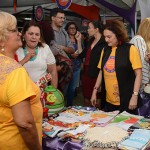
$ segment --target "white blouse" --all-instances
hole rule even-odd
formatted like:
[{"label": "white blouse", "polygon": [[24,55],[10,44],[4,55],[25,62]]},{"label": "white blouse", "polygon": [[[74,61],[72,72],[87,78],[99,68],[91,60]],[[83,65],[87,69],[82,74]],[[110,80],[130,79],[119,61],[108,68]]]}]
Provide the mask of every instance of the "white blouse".
[{"label": "white blouse", "polygon": [[150,70],[150,66],[148,62],[146,62],[144,58],[145,58],[145,53],[146,55],[147,48],[146,44],[144,40],[140,35],[138,35],[134,36],[131,40],[130,43],[134,44],[137,49],[139,50],[141,58],[143,68],[142,66],[142,75],[143,73],[142,82],[144,84],[149,83],[150,76],[149,75]]},{"label": "white blouse", "polygon": [[[52,52],[51,51],[51,50],[47,44],[45,44],[44,47],[38,47],[38,53],[36,59],[32,61],[28,61],[28,62],[24,64],[24,66],[26,69],[31,79],[35,82],[36,82],[42,77],[47,74],[47,65],[55,64],[56,62],[55,58]],[[16,53],[18,57],[18,60],[21,61],[25,56],[23,48],[19,48]]]}]

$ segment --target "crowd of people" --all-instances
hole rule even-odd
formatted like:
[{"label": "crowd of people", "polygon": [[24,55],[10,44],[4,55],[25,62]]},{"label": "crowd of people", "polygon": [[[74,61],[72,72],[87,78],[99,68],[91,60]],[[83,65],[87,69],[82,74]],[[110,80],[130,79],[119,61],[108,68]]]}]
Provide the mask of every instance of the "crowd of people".
[{"label": "crowd of people", "polygon": [[[0,102],[0,144],[0,149],[5,150],[10,148],[18,150],[42,150],[42,118],[43,112],[40,95],[40,90],[37,83],[45,76],[50,73],[52,78],[51,80],[46,82],[44,86],[51,85],[58,89],[63,93],[66,102],[66,106],[72,106],[76,89],[81,83],[82,87],[82,91],[84,98],[84,106],[94,106],[100,109],[108,112],[118,110],[121,112],[126,111],[132,114],[144,115],[150,115],[150,45],[149,32],[147,32],[150,28],[150,18],[145,18],[141,23],[135,36],[130,40],[129,40],[127,31],[122,21],[114,20],[105,23],[105,25],[98,21],[90,21],[88,24],[87,34],[88,34],[87,44],[85,45],[80,31],[75,22],[68,22],[64,29],[65,13],[62,9],[54,8],[51,12],[50,16],[51,24],[45,21],[39,22],[32,20],[25,23],[20,34],[17,28],[17,19],[12,15],[5,12],[0,12],[0,18],[4,18],[0,22]],[[83,65],[82,72],[81,71],[81,65]],[[146,102],[144,97],[148,97]]]}]

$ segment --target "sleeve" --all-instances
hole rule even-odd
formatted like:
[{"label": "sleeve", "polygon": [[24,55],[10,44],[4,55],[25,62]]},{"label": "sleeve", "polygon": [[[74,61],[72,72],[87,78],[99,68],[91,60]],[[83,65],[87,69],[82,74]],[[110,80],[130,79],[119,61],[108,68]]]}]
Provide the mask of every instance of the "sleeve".
[{"label": "sleeve", "polygon": [[130,42],[130,43],[134,44],[135,47],[139,50],[141,59],[142,60],[142,64],[144,64],[144,59],[146,51],[147,47],[146,49],[146,44],[143,38],[139,36],[135,36]]},{"label": "sleeve", "polygon": [[24,67],[23,67],[16,69],[10,73],[10,76],[9,74],[7,81],[8,79],[8,84],[9,86],[7,88],[7,95],[10,107],[11,106],[12,106],[32,96],[35,96],[36,95],[34,90],[33,88],[33,84],[26,71]]},{"label": "sleeve", "polygon": [[103,48],[101,55],[99,62],[97,67],[100,69],[101,69],[101,65],[104,52],[104,50]]},{"label": "sleeve", "polygon": [[73,48],[74,50],[74,47],[70,40],[70,39],[66,31],[64,30],[62,31],[64,32],[66,39],[67,45],[65,46]]},{"label": "sleeve", "polygon": [[57,63],[56,62],[55,58],[49,46],[46,44],[45,49],[46,47],[46,63],[49,65]]},{"label": "sleeve", "polygon": [[142,64],[139,51],[138,50],[135,46],[131,45],[130,50],[130,59],[132,66],[133,70],[134,69],[142,68]]}]

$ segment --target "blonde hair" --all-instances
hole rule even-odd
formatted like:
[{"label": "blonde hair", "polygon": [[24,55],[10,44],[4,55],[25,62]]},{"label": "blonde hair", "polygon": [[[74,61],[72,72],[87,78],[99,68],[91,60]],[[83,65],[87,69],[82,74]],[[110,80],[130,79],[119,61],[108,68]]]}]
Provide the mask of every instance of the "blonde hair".
[{"label": "blonde hair", "polygon": [[7,39],[7,35],[9,30],[11,30],[15,28],[17,24],[17,20],[16,20],[15,16],[12,15],[6,12],[0,12],[0,18],[2,18],[2,20],[0,22],[0,42],[8,40]]},{"label": "blonde hair", "polygon": [[150,29],[150,18],[147,18],[143,19],[139,26],[137,33],[137,35],[143,36],[141,37],[144,39],[147,46],[147,51],[150,52],[150,31],[149,33]]}]

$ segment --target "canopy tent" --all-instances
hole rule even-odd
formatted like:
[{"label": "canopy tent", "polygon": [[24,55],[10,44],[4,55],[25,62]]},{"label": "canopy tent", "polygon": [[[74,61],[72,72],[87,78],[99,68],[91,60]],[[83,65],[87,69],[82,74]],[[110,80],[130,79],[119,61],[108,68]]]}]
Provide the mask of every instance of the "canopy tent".
[{"label": "canopy tent", "polygon": [[[89,6],[93,5],[97,6],[93,9],[94,8],[90,8],[92,12],[96,10],[95,8],[99,8],[99,15],[104,18],[103,19],[104,21],[108,17],[120,16],[121,17],[129,22],[134,30],[135,32],[136,30],[136,23],[137,11],[140,15],[139,17],[143,19],[143,18],[148,17],[150,16],[150,11],[148,8],[149,3],[150,5],[150,1],[149,0],[72,0],[72,4],[75,4],[81,6],[79,7],[85,6]],[[48,10],[57,7],[56,3],[53,2],[53,0],[8,0],[3,0],[0,4],[0,10],[8,12],[13,14],[17,14],[23,12],[24,14],[27,13],[32,13],[33,6],[41,5],[45,10]],[[69,8],[69,9],[78,13],[82,16],[86,18],[87,17],[90,21],[89,16],[96,16],[91,14],[89,15],[87,14],[81,9],[73,8],[72,5]],[[81,11],[84,13],[79,13]],[[139,13],[140,11],[141,13],[141,14]]]}]

